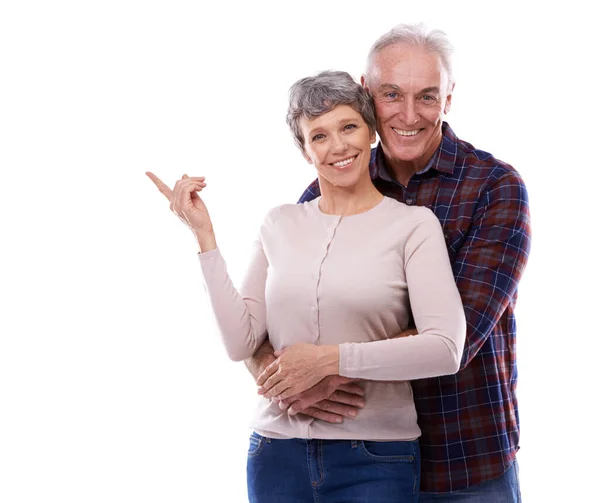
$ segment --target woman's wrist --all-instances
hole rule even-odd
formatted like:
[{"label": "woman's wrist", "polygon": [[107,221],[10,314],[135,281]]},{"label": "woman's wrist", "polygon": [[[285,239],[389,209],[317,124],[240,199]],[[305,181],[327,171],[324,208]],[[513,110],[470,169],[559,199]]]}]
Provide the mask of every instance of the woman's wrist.
[{"label": "woman's wrist", "polygon": [[321,362],[321,367],[324,378],[330,375],[339,375],[339,345],[325,345],[320,347],[322,351]]},{"label": "woman's wrist", "polygon": [[213,250],[217,247],[215,235],[213,230],[211,229],[208,231],[198,231],[193,228],[193,232],[197,242],[200,249],[200,253],[205,253]]}]

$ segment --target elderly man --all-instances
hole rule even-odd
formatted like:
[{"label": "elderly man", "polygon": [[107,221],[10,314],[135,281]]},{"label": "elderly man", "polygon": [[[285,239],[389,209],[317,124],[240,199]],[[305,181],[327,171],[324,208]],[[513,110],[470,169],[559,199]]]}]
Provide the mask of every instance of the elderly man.
[{"label": "elderly man", "polygon": [[[376,41],[369,54],[362,83],[374,100],[377,116],[377,129],[381,142],[372,152],[370,165],[371,177],[380,192],[410,205],[428,206],[441,221],[457,285],[461,295],[467,320],[467,339],[459,372],[454,375],[413,381],[412,386],[422,434],[420,441],[422,464],[420,502],[436,501],[503,502],[520,501],[516,455],[519,445],[519,427],[516,391],[517,380],[515,307],[518,283],[524,271],[530,246],[529,210],[525,185],[514,168],[458,138],[443,119],[450,109],[454,84],[451,65],[452,47],[444,33],[437,30],[428,32],[420,25],[399,25]],[[356,415],[364,399],[358,386],[349,379],[331,376],[309,390],[280,404],[291,414],[300,413],[332,423]],[[276,359],[266,343],[247,364],[255,378]],[[300,202],[308,201],[321,194],[316,180],[302,195]]]}]

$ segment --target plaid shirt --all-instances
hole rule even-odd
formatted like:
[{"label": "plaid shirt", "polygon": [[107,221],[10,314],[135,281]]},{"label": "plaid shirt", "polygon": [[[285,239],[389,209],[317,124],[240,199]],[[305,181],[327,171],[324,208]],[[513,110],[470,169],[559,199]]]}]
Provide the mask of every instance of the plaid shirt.
[{"label": "plaid shirt", "polygon": [[[456,282],[463,301],[467,322],[467,339],[458,374],[411,381],[422,434],[420,441],[422,461],[421,491],[442,493],[460,490],[502,475],[509,467],[519,448],[519,423],[516,393],[517,379],[515,305],[517,298],[517,286],[526,265],[530,244],[530,222],[527,192],[522,179],[513,167],[457,138],[448,124],[444,122],[442,144],[425,169],[413,176],[406,187],[395,181],[386,168],[380,146],[372,150],[370,166],[371,177],[376,187],[384,194],[410,205],[428,206],[441,221]],[[310,201],[321,194],[316,179],[304,193],[299,202]]]}]

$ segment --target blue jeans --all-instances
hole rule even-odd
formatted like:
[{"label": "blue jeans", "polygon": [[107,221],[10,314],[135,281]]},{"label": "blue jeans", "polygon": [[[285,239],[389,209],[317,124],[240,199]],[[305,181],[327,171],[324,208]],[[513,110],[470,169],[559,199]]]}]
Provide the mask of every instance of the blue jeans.
[{"label": "blue jeans", "polygon": [[247,467],[248,494],[250,503],[331,503],[335,502],[354,503],[417,503],[420,479],[420,457],[418,441],[403,441],[381,442],[350,440],[272,439],[253,433],[250,438]]},{"label": "blue jeans", "polygon": [[501,476],[469,488],[464,490],[443,494],[438,494],[421,492],[419,498],[419,503],[456,503],[520,503],[521,499],[518,475],[518,467],[516,458],[509,469]]}]

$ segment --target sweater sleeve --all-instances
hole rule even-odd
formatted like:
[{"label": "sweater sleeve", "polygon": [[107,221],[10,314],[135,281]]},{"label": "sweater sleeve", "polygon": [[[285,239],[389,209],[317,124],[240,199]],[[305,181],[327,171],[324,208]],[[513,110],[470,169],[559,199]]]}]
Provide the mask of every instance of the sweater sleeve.
[{"label": "sweater sleeve", "polygon": [[342,376],[375,380],[410,380],[456,373],[459,367],[465,340],[466,330],[465,314],[452,272],[440,223],[431,210],[423,209],[422,218],[407,239],[404,251],[404,265],[411,307],[418,335],[361,343],[346,343],[340,345],[340,362],[339,371]]},{"label": "sweater sleeve", "polygon": [[266,338],[266,321],[265,288],[267,274],[268,262],[260,237],[254,243],[251,259],[243,282],[239,292],[234,286],[228,274],[225,262],[218,248],[198,255],[203,273],[205,287],[215,316],[216,322],[228,355],[233,361],[240,361],[250,357]]}]

